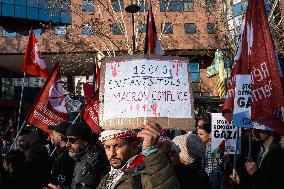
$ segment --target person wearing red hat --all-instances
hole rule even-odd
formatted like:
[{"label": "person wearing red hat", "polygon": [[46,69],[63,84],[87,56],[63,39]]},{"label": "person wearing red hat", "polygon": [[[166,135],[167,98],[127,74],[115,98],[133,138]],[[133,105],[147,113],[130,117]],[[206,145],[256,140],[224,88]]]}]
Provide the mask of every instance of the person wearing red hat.
[{"label": "person wearing red hat", "polygon": [[[137,133],[132,130],[111,130],[103,131],[100,136],[100,141],[103,143],[107,157],[111,166],[111,170],[101,181],[97,189],[129,189],[144,188],[148,189],[156,188],[171,189],[180,188],[178,181],[173,168],[166,156],[163,152],[159,150],[157,146],[160,135],[160,130],[154,122],[148,121],[146,124],[141,126],[141,130]],[[141,140],[142,138],[142,153],[138,155],[138,146]]]}]

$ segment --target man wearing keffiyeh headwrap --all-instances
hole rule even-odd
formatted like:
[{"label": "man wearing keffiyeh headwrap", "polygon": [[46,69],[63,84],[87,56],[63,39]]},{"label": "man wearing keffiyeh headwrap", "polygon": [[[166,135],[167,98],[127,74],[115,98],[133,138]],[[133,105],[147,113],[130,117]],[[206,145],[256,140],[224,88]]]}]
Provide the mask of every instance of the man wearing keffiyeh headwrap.
[{"label": "man wearing keffiyeh headwrap", "polygon": [[[172,189],[179,188],[179,184],[176,177],[174,170],[165,154],[158,149],[157,145],[160,135],[160,131],[156,124],[149,120],[146,124],[141,126],[141,129],[138,133],[133,130],[111,130],[103,131],[100,136],[100,140],[104,146],[106,154],[111,166],[111,170],[101,181],[97,189],[132,189],[144,188],[149,189],[155,188]],[[142,148],[142,154],[137,154],[139,142],[143,139]]]}]

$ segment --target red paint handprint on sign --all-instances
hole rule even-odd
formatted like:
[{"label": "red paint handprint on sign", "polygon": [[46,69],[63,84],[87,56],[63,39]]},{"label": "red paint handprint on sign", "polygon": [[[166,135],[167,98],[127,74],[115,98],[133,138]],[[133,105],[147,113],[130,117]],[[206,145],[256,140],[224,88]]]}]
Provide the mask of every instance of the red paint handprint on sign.
[{"label": "red paint handprint on sign", "polygon": [[154,102],[151,106],[152,111],[155,116],[157,116],[157,111],[158,105],[155,103]]}]

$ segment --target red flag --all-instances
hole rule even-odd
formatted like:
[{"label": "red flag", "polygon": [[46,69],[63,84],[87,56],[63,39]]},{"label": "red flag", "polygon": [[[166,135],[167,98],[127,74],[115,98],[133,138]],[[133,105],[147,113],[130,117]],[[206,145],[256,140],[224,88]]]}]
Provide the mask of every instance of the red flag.
[{"label": "red flag", "polygon": [[65,105],[65,98],[63,88],[63,83],[61,80],[60,68],[57,63],[54,68],[49,78],[48,78],[33,104],[32,108],[27,117],[27,123],[35,126],[41,129],[46,132],[50,132],[47,125],[55,125],[67,121],[67,111]]},{"label": "red flag", "polygon": [[24,62],[22,66],[22,72],[26,73],[33,76],[42,77],[47,79],[48,77],[48,72],[42,56],[39,50],[37,45],[35,36],[33,31],[31,31],[30,34],[28,43],[26,49],[25,57],[24,58]]},{"label": "red flag", "polygon": [[155,22],[152,10],[151,1],[151,0],[149,2],[147,19],[146,30],[145,47],[144,54],[150,54],[163,55],[164,53],[164,52],[161,47],[160,43],[158,39],[155,23]]},{"label": "red flag", "polygon": [[84,83],[83,85],[84,95],[87,103],[92,97],[93,93],[93,85],[89,83]]},{"label": "red flag", "polygon": [[98,134],[100,131],[98,115],[99,111],[99,91],[98,89],[89,101],[83,108],[81,113],[82,113],[83,118],[85,121],[90,127],[94,132]]},{"label": "red flag", "polygon": [[228,92],[226,100],[223,107],[223,116],[230,121],[232,120],[232,115],[234,104],[234,100],[236,80],[236,74],[251,74],[252,83],[251,84],[251,116],[252,120],[258,123],[269,127],[283,135],[284,133],[284,124],[281,120],[280,115],[280,108],[284,106],[284,96],[276,60],[275,55],[275,51],[269,28],[268,20],[265,11],[263,0],[249,0],[248,4],[243,31],[238,51],[235,60],[230,81],[228,83]]},{"label": "red flag", "polygon": [[96,76],[97,78],[96,79],[98,88],[100,88],[100,69],[97,63],[96,66]]}]

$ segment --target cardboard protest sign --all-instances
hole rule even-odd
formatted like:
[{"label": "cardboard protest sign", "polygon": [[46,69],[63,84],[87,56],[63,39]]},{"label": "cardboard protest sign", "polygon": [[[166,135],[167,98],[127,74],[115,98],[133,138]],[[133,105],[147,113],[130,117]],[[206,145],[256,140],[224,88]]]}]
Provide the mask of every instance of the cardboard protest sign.
[{"label": "cardboard protest sign", "polygon": [[104,60],[102,64],[101,71],[100,102],[100,126],[105,129],[111,129],[134,128],[144,123],[148,117],[157,123],[163,128],[187,130],[193,130],[195,122],[193,112],[193,97],[191,87],[191,80],[189,72],[188,60],[184,58],[154,56],[140,55],[142,56],[122,57],[118,57]]},{"label": "cardboard protest sign", "polygon": [[[241,135],[241,131],[239,127],[235,127],[222,116],[222,113],[212,113],[211,116],[212,120],[211,125],[212,126],[211,131],[211,135],[212,139],[211,144],[211,153],[216,154],[221,151],[222,151],[228,154],[235,154],[237,141],[237,133],[238,135],[237,129],[239,129],[239,136]],[[239,142],[237,154],[238,153],[239,155],[240,151],[240,144]]]}]

